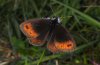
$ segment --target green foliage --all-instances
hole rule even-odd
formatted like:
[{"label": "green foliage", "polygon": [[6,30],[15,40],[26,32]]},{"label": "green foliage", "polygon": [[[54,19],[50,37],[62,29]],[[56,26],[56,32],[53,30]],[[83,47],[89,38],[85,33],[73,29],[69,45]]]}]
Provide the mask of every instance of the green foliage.
[{"label": "green foliage", "polygon": [[[95,2],[90,1],[92,0],[87,1],[92,5],[88,5],[88,3],[84,1],[78,0],[0,0],[0,34],[0,38],[5,38],[10,41],[9,42],[11,45],[13,52],[13,53],[17,53],[20,54],[20,58],[22,58],[18,61],[17,61],[16,65],[43,65],[41,64],[46,65],[54,64],[50,62],[54,62],[55,59],[58,59],[59,63],[59,65],[76,65],[85,64],[89,65],[88,61],[91,61],[92,59],[90,58],[94,58],[93,60],[97,60],[99,62],[100,55],[99,51],[100,53],[100,8],[98,7],[92,7],[90,6],[99,5]],[[66,27],[72,35],[76,41],[77,47],[74,52],[67,53],[51,54],[50,53],[46,48],[41,47],[31,46],[27,40],[26,37],[24,37],[20,30],[19,26],[24,20],[36,18],[41,18],[46,16],[51,16],[49,17],[55,16],[59,16],[61,19],[62,25]],[[71,60],[70,59],[68,56],[72,54],[73,55]],[[87,5],[89,6],[84,8],[83,6],[85,6]],[[65,61],[68,60],[69,60],[71,61]],[[93,53],[94,55],[91,54]],[[98,1],[100,0],[96,0]],[[74,56],[76,57],[73,57]],[[48,62],[45,62],[46,61]]]}]

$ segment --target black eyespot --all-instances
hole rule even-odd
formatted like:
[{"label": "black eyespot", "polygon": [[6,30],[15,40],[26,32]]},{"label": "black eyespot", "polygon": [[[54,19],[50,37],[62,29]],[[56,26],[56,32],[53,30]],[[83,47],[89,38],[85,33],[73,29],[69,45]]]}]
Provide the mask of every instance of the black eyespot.
[{"label": "black eyespot", "polygon": [[26,25],[26,29],[29,29],[28,25]]},{"label": "black eyespot", "polygon": [[73,45],[69,44],[67,46],[69,47]]}]

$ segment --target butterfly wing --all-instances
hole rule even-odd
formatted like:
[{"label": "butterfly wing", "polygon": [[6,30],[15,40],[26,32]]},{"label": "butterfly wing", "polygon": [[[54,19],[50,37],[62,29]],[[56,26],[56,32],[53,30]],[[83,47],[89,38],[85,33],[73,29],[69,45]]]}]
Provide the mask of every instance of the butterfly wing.
[{"label": "butterfly wing", "polygon": [[73,39],[69,33],[64,27],[59,24],[57,25],[56,26],[53,32],[51,32],[55,34],[54,35],[53,39],[55,39],[53,41],[48,43],[48,46],[47,46],[50,51],[54,53],[59,52],[68,52],[73,51],[76,45]]},{"label": "butterfly wing", "polygon": [[74,50],[76,46],[76,45],[73,39],[67,30],[62,26],[60,25],[62,24],[58,24],[57,26],[56,24],[55,32],[55,36],[54,41],[56,48],[62,52],[69,52]]},{"label": "butterfly wing", "polygon": [[31,44],[33,45],[37,45],[38,47],[38,45],[42,45],[45,41],[48,35],[48,33],[50,28],[50,24],[49,21],[51,20],[45,19],[34,19],[32,20],[28,20],[24,22],[20,25],[20,28],[21,30],[28,39]]},{"label": "butterfly wing", "polygon": [[54,53],[60,52],[59,51],[56,47],[54,42],[55,32],[53,32],[53,34],[52,32],[48,41],[47,46],[48,50]]}]

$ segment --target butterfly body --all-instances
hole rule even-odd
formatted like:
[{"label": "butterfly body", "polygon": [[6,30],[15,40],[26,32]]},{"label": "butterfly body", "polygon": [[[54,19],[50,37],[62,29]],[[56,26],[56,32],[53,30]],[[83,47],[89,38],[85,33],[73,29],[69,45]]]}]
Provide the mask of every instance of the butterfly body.
[{"label": "butterfly body", "polygon": [[28,39],[30,44],[37,46],[41,46],[42,45],[47,41],[47,47],[50,51],[54,53],[61,52],[69,52],[73,50],[75,50],[73,49],[77,46],[76,45],[73,39],[69,33],[60,23],[60,19],[57,17],[53,18],[46,18],[36,19],[28,20],[24,22],[20,25],[20,28],[21,30]]}]

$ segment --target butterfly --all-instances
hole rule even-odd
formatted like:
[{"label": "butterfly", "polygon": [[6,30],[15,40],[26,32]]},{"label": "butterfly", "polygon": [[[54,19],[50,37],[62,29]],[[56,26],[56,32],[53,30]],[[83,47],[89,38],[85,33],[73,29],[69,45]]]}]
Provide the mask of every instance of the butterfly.
[{"label": "butterfly", "polygon": [[60,22],[60,18],[58,17],[54,17],[50,18],[49,17],[45,18],[42,18],[38,19],[40,18],[27,20],[26,21],[20,24],[20,28],[23,33],[27,38],[29,41],[29,43],[35,46],[40,46],[44,44],[46,41],[47,45],[48,50],[52,52],[52,53],[63,52],[69,52],[74,50],[76,46],[75,42],[72,37],[66,29],[66,28],[63,27]]}]

